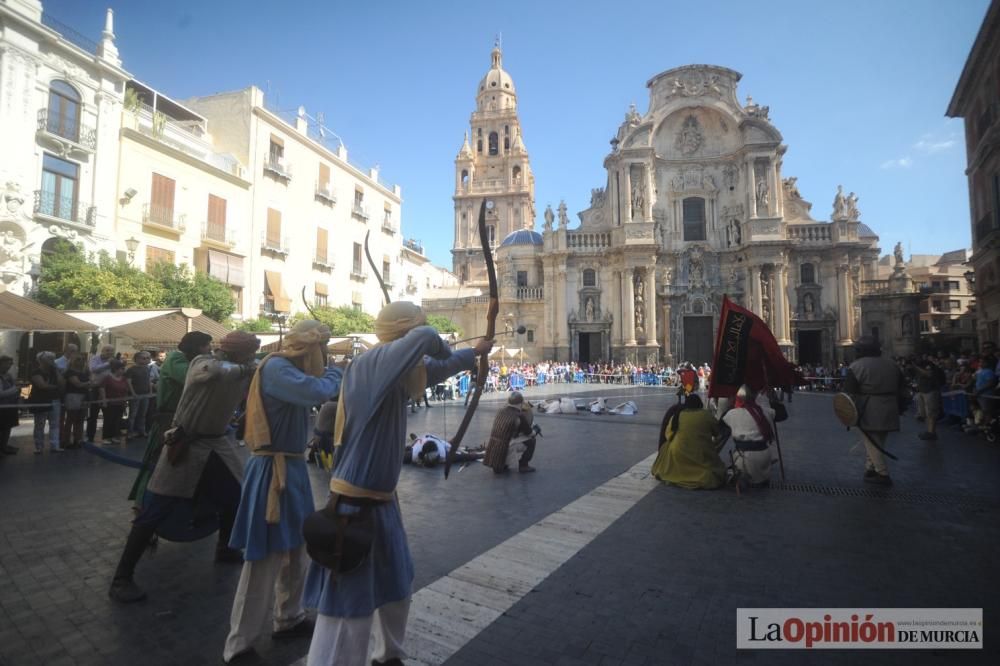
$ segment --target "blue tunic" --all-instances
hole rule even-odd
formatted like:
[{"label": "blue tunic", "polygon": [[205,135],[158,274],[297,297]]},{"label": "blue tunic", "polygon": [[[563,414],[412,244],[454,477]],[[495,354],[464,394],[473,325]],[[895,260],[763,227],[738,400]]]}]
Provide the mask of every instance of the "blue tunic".
[{"label": "blue tunic", "polygon": [[[306,462],[302,457],[286,457],[286,486],[280,500],[280,521],[276,524],[267,524],[265,516],[274,463],[273,457],[252,455],[246,465],[240,504],[230,540],[230,547],[244,549],[245,560],[261,560],[271,553],[291,550],[303,545],[302,527],[305,520],[315,509]],[[261,380],[263,402],[271,435],[269,450],[303,454],[310,438],[309,419],[311,407],[327,400],[338,393],[342,374],[340,368],[328,368],[321,379],[305,374],[284,357],[273,357],[263,365]]]},{"label": "blue tunic", "polygon": [[[345,421],[341,447],[333,476],[356,486],[389,493],[395,489],[402,466],[406,433],[407,395],[401,379],[418,363],[425,362],[428,385],[433,385],[462,370],[471,370],[475,361],[474,351],[469,349],[452,352],[432,327],[424,326],[412,329],[403,338],[377,347],[359,356],[344,377]],[[325,615],[337,617],[367,617],[380,606],[407,598],[411,593],[414,571],[398,504],[396,500],[375,506],[375,536],[371,555],[360,568],[333,581],[328,570],[311,561],[304,594],[304,605]]]}]

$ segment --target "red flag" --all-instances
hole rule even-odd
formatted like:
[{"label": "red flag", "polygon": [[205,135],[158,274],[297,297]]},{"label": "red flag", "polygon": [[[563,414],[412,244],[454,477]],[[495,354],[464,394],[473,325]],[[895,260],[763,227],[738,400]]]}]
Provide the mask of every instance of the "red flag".
[{"label": "red flag", "polygon": [[732,302],[724,295],[712,369],[708,397],[733,397],[742,384],[746,384],[754,391],[770,387],[790,386],[796,383],[796,371],[784,356],[768,326],[754,313]]}]

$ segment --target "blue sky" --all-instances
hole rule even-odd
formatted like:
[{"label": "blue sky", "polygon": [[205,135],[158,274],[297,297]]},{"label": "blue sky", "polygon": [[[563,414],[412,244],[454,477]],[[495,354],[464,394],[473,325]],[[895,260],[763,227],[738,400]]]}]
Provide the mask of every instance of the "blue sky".
[{"label": "blue sky", "polygon": [[691,63],[719,64],[743,73],[738,95],[770,107],[770,117],[788,144],[782,174],[794,176],[816,219],[828,219],[837,184],[858,194],[862,220],[879,233],[885,254],[899,241],[912,253],[937,253],[970,245],[963,122],[943,116],[989,0],[903,0],[816,2],[634,0],[628,3],[548,2],[333,2],[259,3],[230,1],[51,0],[43,4],[50,14],[96,40],[108,5],[115,9],[117,42],[126,68],[136,77],[178,99],[256,85],[270,91],[283,109],[304,105],[309,113],[324,112],[326,124],[343,138],[354,162],[380,165],[384,179],[403,186],[403,234],[422,240],[435,263],[451,267],[453,161],[473,111],[477,83],[487,70],[494,36],[502,33],[505,69],[513,76],[518,93],[524,140],[534,167],[539,227],[545,205],[565,199],[572,214],[588,206],[591,188],[605,185],[602,161],[630,101],[644,111],[648,102],[646,81],[663,70]]}]

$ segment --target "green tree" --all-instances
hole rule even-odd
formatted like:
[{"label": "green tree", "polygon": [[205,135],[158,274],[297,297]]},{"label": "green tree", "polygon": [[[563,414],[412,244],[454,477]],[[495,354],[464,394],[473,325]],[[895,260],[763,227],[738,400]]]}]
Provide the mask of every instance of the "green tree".
[{"label": "green tree", "polygon": [[149,268],[149,274],[165,289],[165,300],[163,305],[170,307],[191,307],[201,309],[205,315],[217,321],[224,321],[232,315],[236,308],[235,302],[228,286],[216,278],[200,272],[192,273],[186,265],[177,266],[167,262],[158,262]]},{"label": "green tree", "polygon": [[445,316],[436,314],[431,314],[427,316],[427,324],[435,328],[440,333],[454,333],[458,336],[462,335],[461,329],[454,324],[451,319]]},{"label": "green tree", "polygon": [[208,317],[222,322],[234,312],[235,304],[227,286],[216,279],[199,273],[193,275],[185,265],[179,267],[166,263],[157,263],[147,273],[133,267],[124,260],[113,258],[106,253],[86,257],[81,248],[65,242],[43,256],[38,284],[37,299],[44,304],[60,309],[111,309],[181,307],[200,308]]},{"label": "green tree", "polygon": [[163,288],[150,276],[130,266],[126,262],[109,257],[106,253],[87,259],[80,248],[65,244],[43,257],[39,278],[37,299],[42,303],[60,309],[94,309],[149,308],[161,306],[165,294]]},{"label": "green tree", "polygon": [[[374,317],[362,311],[349,306],[343,306],[335,308],[326,306],[313,307],[315,318],[329,327],[333,336],[343,336],[358,333],[374,333]],[[291,324],[303,319],[310,318],[314,316],[307,313],[298,313],[292,317]]]}]

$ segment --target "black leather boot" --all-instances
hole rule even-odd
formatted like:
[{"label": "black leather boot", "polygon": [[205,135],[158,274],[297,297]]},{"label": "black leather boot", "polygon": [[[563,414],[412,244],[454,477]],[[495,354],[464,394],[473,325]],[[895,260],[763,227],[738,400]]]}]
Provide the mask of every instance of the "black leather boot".
[{"label": "black leather boot", "polygon": [[134,583],[133,577],[135,568],[154,534],[154,528],[133,524],[127,540],[108,593],[110,598],[121,603],[131,603],[146,599],[146,593]]}]

